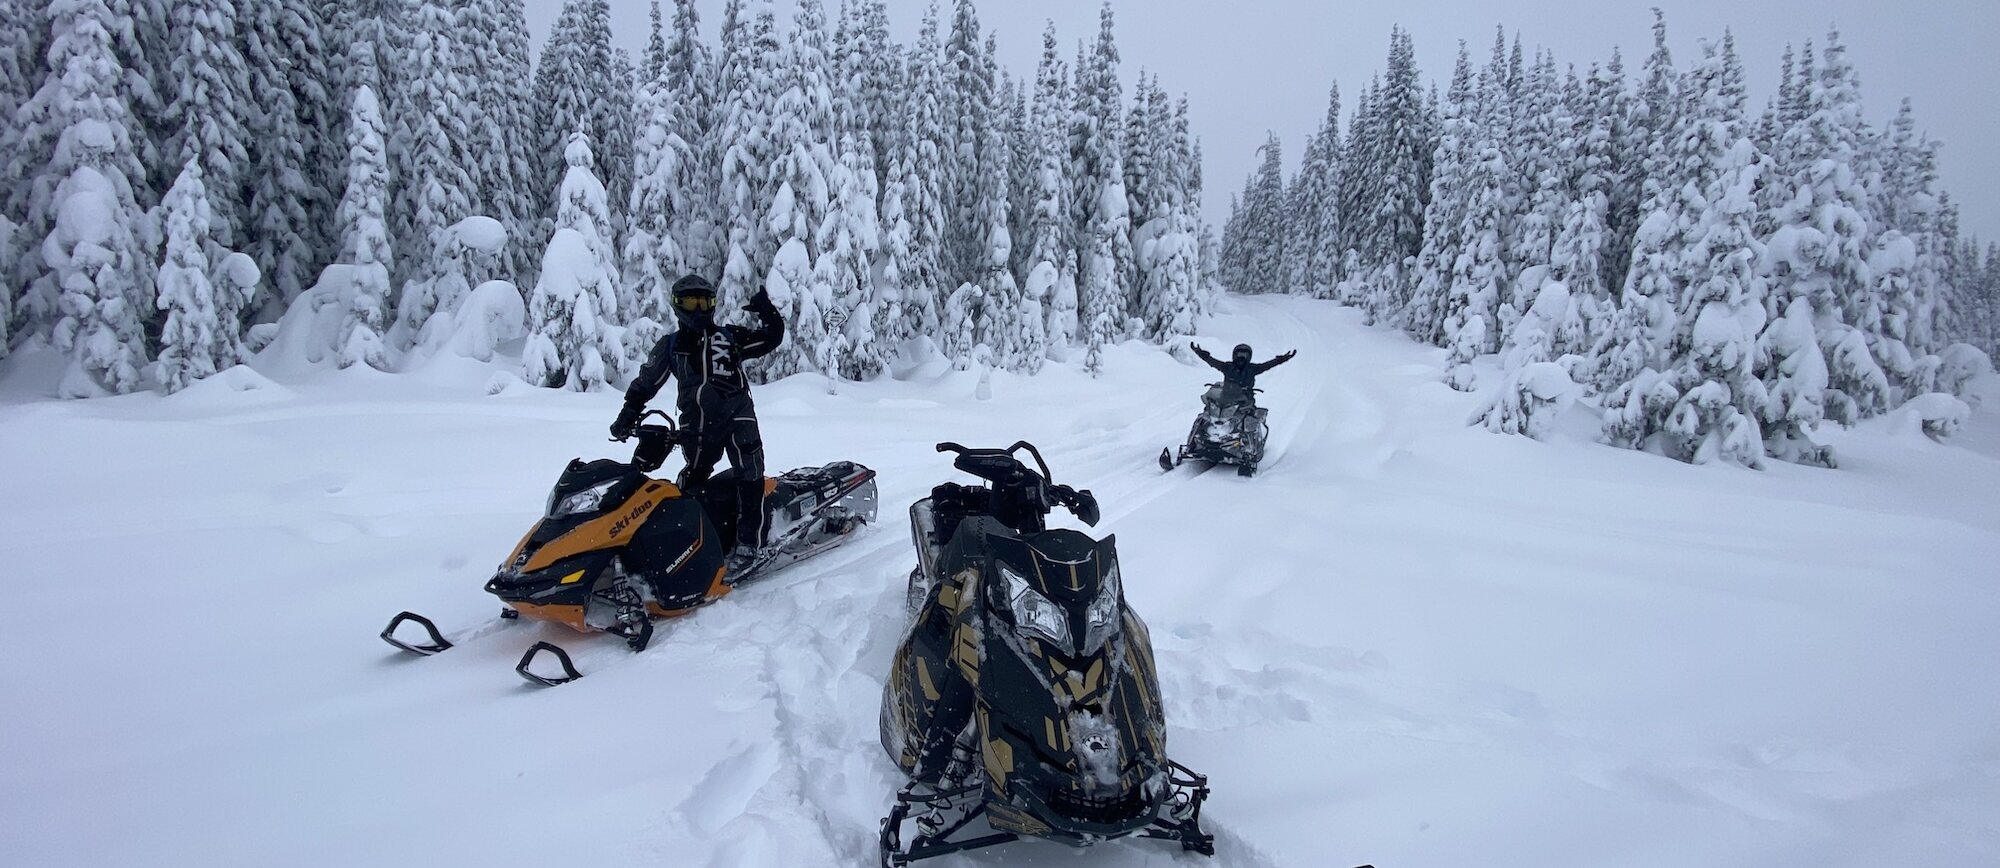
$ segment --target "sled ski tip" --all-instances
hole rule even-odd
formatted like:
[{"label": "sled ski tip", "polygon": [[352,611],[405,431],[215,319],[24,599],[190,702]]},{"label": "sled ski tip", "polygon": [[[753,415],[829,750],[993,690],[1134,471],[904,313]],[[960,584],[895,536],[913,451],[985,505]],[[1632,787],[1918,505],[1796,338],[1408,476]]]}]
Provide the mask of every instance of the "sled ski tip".
[{"label": "sled ski tip", "polygon": [[1158,460],[1162,471],[1172,471],[1177,465],[1171,453],[1170,448],[1162,448]]},{"label": "sled ski tip", "polygon": [[[380,637],[389,644],[406,652],[426,656],[433,655],[453,647],[452,643],[445,639],[436,626],[430,619],[412,612],[404,611],[395,616],[381,632]],[[406,622],[415,623],[427,633],[427,640],[415,643],[407,642],[396,637],[395,633],[400,626]]]},{"label": "sled ski tip", "polygon": [[[533,684],[543,687],[552,687],[571,682],[582,677],[582,673],[576,669],[569,655],[562,648],[547,641],[541,641],[530,647],[521,658],[515,670],[522,678]],[[542,652],[547,652],[553,655],[563,671],[563,676],[543,676],[533,671],[531,665]]]}]

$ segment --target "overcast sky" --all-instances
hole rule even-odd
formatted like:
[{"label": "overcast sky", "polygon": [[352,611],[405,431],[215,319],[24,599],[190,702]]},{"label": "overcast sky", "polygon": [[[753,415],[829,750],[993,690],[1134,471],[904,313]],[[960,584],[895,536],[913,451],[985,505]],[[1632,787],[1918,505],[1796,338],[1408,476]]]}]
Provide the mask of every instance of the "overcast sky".
[{"label": "overcast sky", "polygon": [[[2000,0],[1402,0],[1355,2],[1308,0],[1113,0],[1126,90],[1141,68],[1158,73],[1167,91],[1189,96],[1194,130],[1204,144],[1207,217],[1218,224],[1226,218],[1230,194],[1240,189],[1268,129],[1281,136],[1291,165],[1323,114],[1328,86],[1338,79],[1346,113],[1371,76],[1384,69],[1390,28],[1399,24],[1412,32],[1423,77],[1447,84],[1459,39],[1467,41],[1483,63],[1498,23],[1519,31],[1530,54],[1539,46],[1555,51],[1558,62],[1584,68],[1622,46],[1632,76],[1651,48],[1651,6],[1665,9],[1677,66],[1696,57],[1699,41],[1732,29],[1749,72],[1753,106],[1759,109],[1774,91],[1785,44],[1823,41],[1829,24],[1837,23],[1861,78],[1866,110],[1873,123],[1886,124],[1905,95],[1913,99],[1919,125],[1943,143],[1943,183],[1961,207],[1965,232],[2000,241],[2000,51]],[[1085,0],[986,0],[977,5],[983,26],[997,33],[1002,64],[1018,74],[1033,74],[1045,21],[1055,21],[1066,61],[1074,57],[1076,40],[1095,35],[1099,4]],[[648,0],[610,0],[618,42],[638,55],[646,40]],[[927,0],[888,0],[894,34],[904,44],[913,41]],[[557,14],[559,0],[529,0],[529,20],[539,43]],[[716,41],[724,0],[698,0],[706,40]],[[777,0],[781,17],[789,19],[791,0]]]}]

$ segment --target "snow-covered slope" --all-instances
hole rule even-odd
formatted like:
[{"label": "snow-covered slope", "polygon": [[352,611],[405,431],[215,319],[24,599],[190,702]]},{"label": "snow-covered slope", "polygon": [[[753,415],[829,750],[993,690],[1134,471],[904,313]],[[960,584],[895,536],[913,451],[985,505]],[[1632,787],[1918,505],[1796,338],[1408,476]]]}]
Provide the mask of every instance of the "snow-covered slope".
[{"label": "snow-covered slope", "polygon": [[[0,863],[15,865],[872,865],[876,826],[899,779],[876,741],[876,714],[910,561],[902,508],[953,472],[931,444],[1038,442],[1061,480],[1096,491],[1125,561],[1127,595],[1151,625],[1168,705],[1170,753],[1212,779],[1218,866],[1970,866],[2000,863],[2000,587],[2000,427],[1983,413],[1949,446],[1885,422],[1834,435],[1844,469],[1696,467],[1592,444],[1582,418],[1545,444],[1464,427],[1479,400],[1436,383],[1441,353],[1359,325],[1356,312],[1292,298],[1237,299],[1202,331],[1212,350],[1248,339],[1261,358],[1296,346],[1300,358],[1264,377],[1273,448],[1260,476],[1156,470],[1154,455],[1184,435],[1209,372],[1137,346],[1114,349],[1102,381],[1057,368],[1031,380],[995,375],[991,400],[974,400],[977,374],[841,386],[801,376],[758,392],[772,464],[788,468],[850,457],[880,470],[884,520],[853,543],[667,627],[643,655],[539,625],[498,629],[434,659],[399,658],[373,635],[402,607],[468,628],[498,611],[479,585],[531,521],[565,460],[623,454],[603,438],[617,398],[519,389],[483,395],[492,368],[447,359],[414,376],[352,370],[270,382],[240,370],[180,394],[65,403],[29,399],[39,367],[24,357],[0,386],[1,539],[10,616],[0,634]],[[1199,864],[1140,842],[1079,853],[1032,843],[938,861],[939,866]],[[575,648],[590,677],[555,690],[526,689],[507,669],[537,637]]]}]

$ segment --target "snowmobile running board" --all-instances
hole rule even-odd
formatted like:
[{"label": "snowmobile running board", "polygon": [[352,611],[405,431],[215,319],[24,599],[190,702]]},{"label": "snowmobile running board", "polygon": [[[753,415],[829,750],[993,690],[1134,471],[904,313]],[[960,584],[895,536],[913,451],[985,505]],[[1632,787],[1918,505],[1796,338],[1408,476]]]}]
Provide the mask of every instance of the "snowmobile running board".
[{"label": "snowmobile running board", "polygon": [[[515,670],[522,678],[533,684],[543,687],[552,687],[571,682],[582,677],[582,673],[578,671],[570,657],[562,648],[547,641],[540,641],[528,649],[521,658]],[[530,667],[535,658],[544,651],[552,653],[565,673],[561,676],[542,676],[532,671]]]},{"label": "snowmobile running board", "polygon": [[[426,656],[433,655],[452,648],[452,643],[445,639],[434,623],[429,618],[405,610],[393,618],[380,634],[381,638],[390,645],[410,653]],[[429,641],[425,643],[411,644],[398,638],[394,635],[398,627],[407,622],[415,622],[427,632]]]}]

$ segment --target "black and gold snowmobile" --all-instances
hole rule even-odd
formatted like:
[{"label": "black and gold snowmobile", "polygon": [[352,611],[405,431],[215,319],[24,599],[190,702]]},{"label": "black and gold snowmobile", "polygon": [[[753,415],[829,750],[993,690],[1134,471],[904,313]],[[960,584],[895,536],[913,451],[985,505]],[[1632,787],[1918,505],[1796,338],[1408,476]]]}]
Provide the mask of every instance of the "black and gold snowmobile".
[{"label": "black and gold snowmobile", "polygon": [[[771,517],[768,542],[739,574],[727,573],[724,555],[737,511],[734,469],[719,473],[693,497],[672,483],[648,476],[663,465],[680,437],[667,415],[654,411],[663,424],[640,425],[632,462],[572,460],[557,480],[544,513],[484,587],[504,603],[500,618],[554,621],[584,632],[607,632],[623,637],[634,652],[650,643],[654,619],[678,617],[720,599],[737,586],[838,545],[877,516],[875,471],[849,461],[796,470],[765,480],[765,506]],[[380,634],[387,643],[408,652],[428,656],[454,647],[429,618],[406,611],[396,616]],[[524,654],[515,670],[532,683],[550,687],[581,677],[568,653],[550,642],[538,642]],[[562,674],[537,674],[531,665],[541,653],[554,656]],[[410,622],[428,634],[416,641],[399,638],[396,631]]]},{"label": "black and gold snowmobile", "polygon": [[[956,455],[954,466],[989,483],[985,486],[940,485],[910,509],[917,564],[909,578],[909,622],[885,685],[880,724],[883,747],[910,779],[879,832],[884,867],[1035,836],[1080,847],[1130,835],[1178,842],[1182,849],[1213,856],[1213,839],[1199,825],[1207,779],[1167,759],[1162,705],[1147,628],[1124,601],[1114,537],[1097,540],[1074,529],[1048,529],[1045,518],[1059,505],[1093,527],[1100,516],[1093,494],[1054,483],[1037,449],[1023,441],[1007,449],[970,449],[948,442],[936,448]],[[954,837],[981,818],[986,828]],[[1036,460],[1033,470],[1015,456],[1024,451]],[[915,822],[915,837],[902,837],[907,822]]]}]

